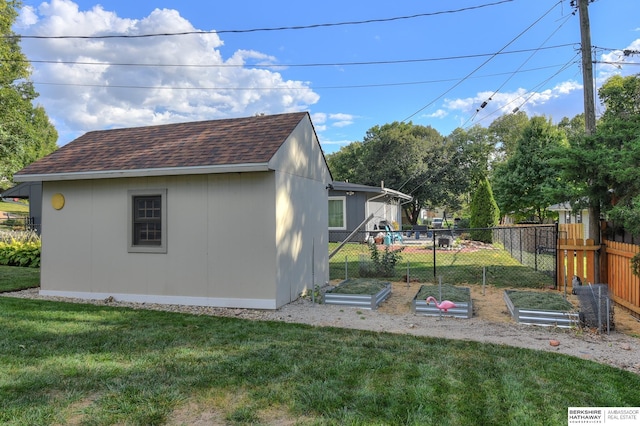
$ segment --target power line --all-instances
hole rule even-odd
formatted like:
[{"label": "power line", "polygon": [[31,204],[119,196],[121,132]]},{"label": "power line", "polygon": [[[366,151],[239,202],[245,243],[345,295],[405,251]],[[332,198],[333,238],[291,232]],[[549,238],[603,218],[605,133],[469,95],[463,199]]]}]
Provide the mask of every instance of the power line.
[{"label": "power line", "polygon": [[566,43],[552,46],[490,53],[473,54],[430,58],[406,59],[395,60],[373,61],[345,62],[323,63],[289,64],[253,64],[249,65],[243,64],[159,64],[105,62],[87,61],[34,60],[6,60],[0,59],[0,62],[21,62],[51,64],[78,65],[103,66],[144,67],[175,67],[198,68],[243,68],[249,66],[255,68],[278,68],[285,67],[289,68],[300,67],[324,67],[347,66],[382,65],[390,65],[412,63],[433,62],[450,60],[471,59],[480,57],[515,54],[562,48],[575,45],[577,43]]},{"label": "power line", "polygon": [[[464,123],[462,127],[465,127],[468,122],[473,120],[482,109],[484,109],[493,98],[518,72],[522,67],[534,57],[538,50],[534,50],[524,62],[497,88],[487,100],[485,100],[470,118]],[[555,34],[567,23],[569,19],[573,15],[568,15],[558,27],[540,44],[539,48],[542,48],[549,40]]]},{"label": "power line", "polygon": [[504,46],[500,50],[485,61],[480,65],[473,70],[462,79],[430,102],[413,113],[401,121],[405,122],[433,104],[448,93],[461,84],[492,60],[496,56],[514,42],[535,25],[540,21],[554,9],[563,2],[560,0],[558,3],[554,4],[551,8]]},{"label": "power line", "polygon": [[[135,89],[174,90],[236,90],[240,91],[247,90],[306,90],[310,89],[319,90],[346,89],[352,89],[403,86],[431,84],[456,81],[460,78],[456,78],[402,82],[379,83],[352,85],[328,86],[282,87],[187,87],[165,86],[118,85],[106,84],[42,82],[32,82],[36,85],[60,86],[77,87],[112,88]],[[562,66],[560,64],[546,66],[520,70],[519,73],[532,72]],[[485,78],[512,74],[513,70],[508,72],[481,75],[469,78],[476,79]]]},{"label": "power line", "polygon": [[386,18],[339,22],[335,23],[323,23],[306,25],[245,29],[218,30],[208,31],[190,31],[170,33],[157,33],[133,35],[115,34],[111,35],[91,36],[70,35],[64,36],[13,35],[4,35],[3,38],[44,39],[101,39],[124,38],[137,38],[160,37],[190,35],[223,34],[236,33],[234,34],[246,33],[309,29],[353,25],[359,25],[375,23],[380,23],[413,19],[440,15],[457,13],[489,7],[495,6],[515,0],[500,0],[500,1],[462,8],[442,11]]},{"label": "power line", "polygon": [[[520,99],[525,99],[517,107],[512,110],[514,114],[520,110],[537,92],[535,91],[542,87],[562,72],[569,68],[569,66],[578,63],[577,58],[580,54],[576,54],[571,60],[566,63],[557,71],[549,77],[543,81],[539,83],[522,95],[516,97],[501,107],[494,110],[478,120],[479,121],[483,121],[487,119],[493,115],[503,110],[504,108]],[[465,129],[467,129],[472,126],[466,126]]]}]

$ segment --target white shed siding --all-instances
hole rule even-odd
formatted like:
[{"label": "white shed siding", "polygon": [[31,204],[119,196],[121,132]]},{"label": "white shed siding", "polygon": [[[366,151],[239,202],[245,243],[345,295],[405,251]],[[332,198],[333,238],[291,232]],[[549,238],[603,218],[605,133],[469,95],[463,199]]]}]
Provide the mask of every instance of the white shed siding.
[{"label": "white shed siding", "polygon": [[276,169],[276,201],[275,210],[276,214],[277,280],[277,300],[279,306],[294,300],[306,289],[312,289],[315,284],[323,284],[329,280],[328,261],[328,207],[327,185],[332,181],[310,121],[308,119],[301,122],[276,154],[270,163],[270,167]]},{"label": "white shed siding", "polygon": [[[43,218],[42,293],[93,298],[114,297],[123,300],[239,307],[276,308],[276,271],[275,254],[275,230],[274,173],[232,174],[53,182],[43,182],[44,213]],[[167,254],[131,253],[127,251],[128,190],[167,188]],[[61,192],[67,201],[60,212],[53,209],[49,201],[55,192]]]}]

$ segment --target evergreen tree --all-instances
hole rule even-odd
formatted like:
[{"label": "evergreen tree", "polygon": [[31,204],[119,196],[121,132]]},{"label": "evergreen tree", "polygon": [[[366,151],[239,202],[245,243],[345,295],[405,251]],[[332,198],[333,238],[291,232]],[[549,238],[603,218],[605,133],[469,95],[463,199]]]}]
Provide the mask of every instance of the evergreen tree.
[{"label": "evergreen tree", "polygon": [[[499,223],[500,213],[489,182],[486,178],[479,182],[478,188],[472,198],[470,206],[470,224],[471,228],[490,228],[495,226]],[[492,230],[488,229],[476,229],[471,231],[471,238],[474,240],[489,243],[493,242]]]},{"label": "evergreen tree", "polygon": [[20,38],[11,29],[18,15],[23,2],[16,0],[0,0],[0,30],[4,37],[0,38],[0,185],[9,186],[14,173],[25,166],[55,150],[58,136],[57,132],[41,106],[34,106],[33,101],[39,96],[29,78],[31,74],[30,65],[26,57],[22,52],[19,44]]}]

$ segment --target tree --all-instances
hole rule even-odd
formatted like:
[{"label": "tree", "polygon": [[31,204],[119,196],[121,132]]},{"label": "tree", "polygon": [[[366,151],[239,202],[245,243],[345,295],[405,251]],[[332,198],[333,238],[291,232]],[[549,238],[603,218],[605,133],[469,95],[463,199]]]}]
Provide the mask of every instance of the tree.
[{"label": "tree", "polygon": [[460,194],[468,190],[468,180],[465,176],[469,169],[476,168],[475,164],[468,156],[470,151],[467,137],[453,138],[445,138],[437,131],[429,126],[422,126],[405,123],[396,122],[379,126],[375,126],[368,130],[362,142],[356,142],[329,156],[328,161],[334,178],[372,186],[379,186],[383,181],[385,186],[413,195],[413,201],[403,205],[405,215],[412,224],[416,224],[421,210],[429,206],[447,206],[454,207],[458,205]]},{"label": "tree", "polygon": [[29,62],[19,46],[19,37],[13,32],[11,28],[18,15],[22,2],[18,0],[1,0],[0,5],[0,29],[5,37],[0,40],[0,105],[0,180],[12,181],[13,173],[41,157],[48,154],[56,149],[57,132],[41,106],[34,106],[33,102],[38,95],[29,79],[31,74]]},{"label": "tree", "polygon": [[480,181],[477,189],[472,198],[470,206],[470,226],[473,228],[484,228],[486,229],[473,229],[471,232],[471,238],[474,240],[489,243],[493,243],[492,230],[486,228],[490,228],[495,226],[499,223],[500,213],[498,206],[494,198],[490,183],[486,177]]},{"label": "tree", "polygon": [[557,201],[557,192],[563,185],[559,179],[560,171],[550,163],[557,148],[568,146],[565,134],[544,117],[540,116],[531,119],[517,143],[515,152],[506,162],[501,164],[496,168],[493,178],[493,187],[496,200],[501,211],[512,214],[521,220],[533,217],[538,221],[544,221],[551,213],[546,209]]},{"label": "tree", "polygon": [[529,125],[529,119],[524,111],[520,111],[514,114],[506,114],[496,119],[490,124],[488,129],[491,140],[494,146],[495,151],[493,160],[496,162],[501,162],[505,161],[513,155],[516,150],[517,142],[521,137],[524,130]]},{"label": "tree", "polygon": [[562,179],[566,182],[564,194],[566,199],[587,205],[595,206],[598,213],[604,213],[617,220],[631,232],[640,234],[640,218],[637,219],[637,208],[640,203],[640,170],[637,166],[640,162],[640,75],[625,77],[615,76],[605,82],[598,93],[605,110],[597,124],[596,131],[593,135],[575,134],[570,140],[570,145],[558,155],[553,164],[562,168]]},{"label": "tree", "polygon": [[571,119],[564,117],[557,125],[559,129],[563,130],[566,136],[569,140],[585,133],[585,119],[583,113],[575,116]]},{"label": "tree", "polygon": [[328,165],[332,173],[333,179],[337,181],[343,181],[357,183],[358,181],[357,174],[360,167],[362,146],[362,142],[352,142],[351,144],[341,147],[339,151],[328,155],[326,157]]},{"label": "tree", "polygon": [[463,172],[466,181],[475,186],[479,182],[487,177],[490,168],[489,161],[493,151],[493,143],[489,130],[478,125],[466,130],[459,128],[455,129],[447,138],[455,155],[453,166],[460,168]]}]

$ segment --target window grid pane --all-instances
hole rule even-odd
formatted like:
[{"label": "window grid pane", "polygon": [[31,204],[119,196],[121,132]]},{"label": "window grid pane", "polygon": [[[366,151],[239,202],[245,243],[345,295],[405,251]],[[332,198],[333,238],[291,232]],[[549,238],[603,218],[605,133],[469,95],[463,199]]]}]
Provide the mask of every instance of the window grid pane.
[{"label": "window grid pane", "polygon": [[134,198],[133,244],[143,246],[159,246],[162,244],[161,207],[161,196],[139,196]]}]

